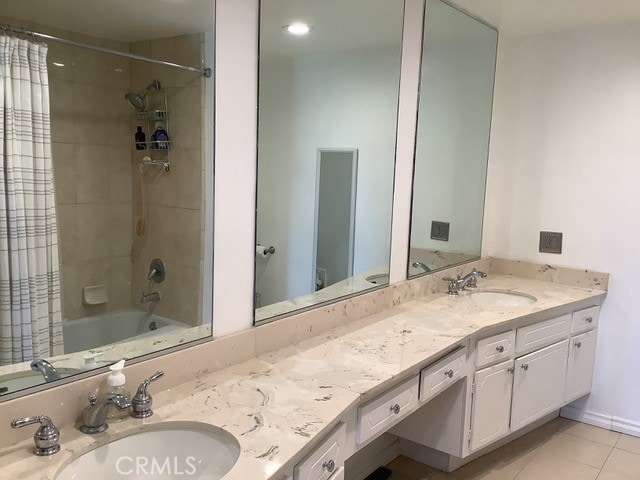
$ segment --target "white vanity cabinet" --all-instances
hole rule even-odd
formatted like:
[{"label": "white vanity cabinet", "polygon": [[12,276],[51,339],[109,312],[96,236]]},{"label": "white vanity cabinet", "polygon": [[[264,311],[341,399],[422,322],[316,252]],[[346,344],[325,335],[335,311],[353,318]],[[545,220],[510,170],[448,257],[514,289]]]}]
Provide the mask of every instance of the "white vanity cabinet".
[{"label": "white vanity cabinet", "polygon": [[575,336],[570,339],[567,369],[567,379],[564,397],[565,403],[569,403],[591,391],[592,382],[595,359],[597,331],[593,330]]},{"label": "white vanity cabinet", "polygon": [[344,423],[340,423],[305,459],[295,466],[293,476],[294,480],[340,480],[344,478],[344,462],[346,458],[346,444],[347,438],[346,431],[346,427]]}]

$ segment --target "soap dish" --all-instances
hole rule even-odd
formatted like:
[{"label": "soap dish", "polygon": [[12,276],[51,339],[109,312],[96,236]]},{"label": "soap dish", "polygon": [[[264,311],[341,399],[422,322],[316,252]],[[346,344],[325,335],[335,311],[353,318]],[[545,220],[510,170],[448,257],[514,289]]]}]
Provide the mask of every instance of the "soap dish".
[{"label": "soap dish", "polygon": [[96,285],[92,286],[84,286],[82,289],[82,294],[83,304],[88,306],[106,304],[108,300],[106,289],[105,285]]}]

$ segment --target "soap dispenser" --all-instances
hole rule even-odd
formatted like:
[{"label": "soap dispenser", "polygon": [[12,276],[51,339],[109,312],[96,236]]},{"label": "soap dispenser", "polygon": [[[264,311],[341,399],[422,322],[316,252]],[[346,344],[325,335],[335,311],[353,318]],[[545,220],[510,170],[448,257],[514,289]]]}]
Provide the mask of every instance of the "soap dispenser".
[{"label": "soap dispenser", "polygon": [[[122,359],[108,368],[112,371],[107,378],[104,395],[115,394],[121,395],[130,401],[131,399],[131,395],[129,391],[125,389],[126,378],[122,371],[123,371],[125,364],[125,359]],[[108,411],[107,419],[114,420],[120,420],[126,418],[130,415],[130,408],[119,410],[116,406],[111,404]]]}]

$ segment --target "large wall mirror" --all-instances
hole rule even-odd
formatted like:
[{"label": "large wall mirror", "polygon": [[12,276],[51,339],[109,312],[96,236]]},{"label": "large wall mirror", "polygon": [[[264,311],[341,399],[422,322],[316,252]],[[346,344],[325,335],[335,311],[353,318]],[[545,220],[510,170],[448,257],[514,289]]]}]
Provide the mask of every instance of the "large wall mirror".
[{"label": "large wall mirror", "polygon": [[497,41],[497,31],[439,0],[427,0],[426,4],[414,173],[410,249],[408,276],[419,275],[471,260],[480,256],[490,125],[491,120]]},{"label": "large wall mirror", "polygon": [[257,323],[294,311],[388,283],[389,252],[404,0],[270,0],[261,2],[260,19],[257,225],[255,306]]},{"label": "large wall mirror", "polygon": [[[140,0],[123,7],[122,2],[86,1],[3,0],[0,35],[5,60],[2,69],[5,147],[0,153],[5,179],[0,196],[0,223],[10,228],[0,228],[0,395],[12,397],[15,392],[110,364],[122,358],[133,358],[211,335],[211,236],[212,208],[213,80],[205,69],[213,66],[213,1],[201,0],[179,3],[168,0]],[[28,88],[18,95],[19,67],[35,72]],[[45,33],[58,39],[47,39],[27,32]],[[188,68],[171,67],[157,61],[174,63]]]}]

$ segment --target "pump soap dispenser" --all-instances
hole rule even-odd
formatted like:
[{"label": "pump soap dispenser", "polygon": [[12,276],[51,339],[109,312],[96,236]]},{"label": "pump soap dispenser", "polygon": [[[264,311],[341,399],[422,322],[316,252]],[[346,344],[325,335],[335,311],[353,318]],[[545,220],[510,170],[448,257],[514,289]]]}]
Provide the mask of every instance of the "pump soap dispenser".
[{"label": "pump soap dispenser", "polygon": [[[129,391],[125,389],[126,378],[122,371],[125,365],[125,359],[122,359],[108,368],[112,371],[107,378],[105,395],[112,394],[117,394],[121,395],[130,401],[131,399],[131,395]],[[108,411],[107,418],[111,420],[118,420],[126,418],[130,415],[130,409],[124,409],[120,410],[114,405],[110,405]]]}]

